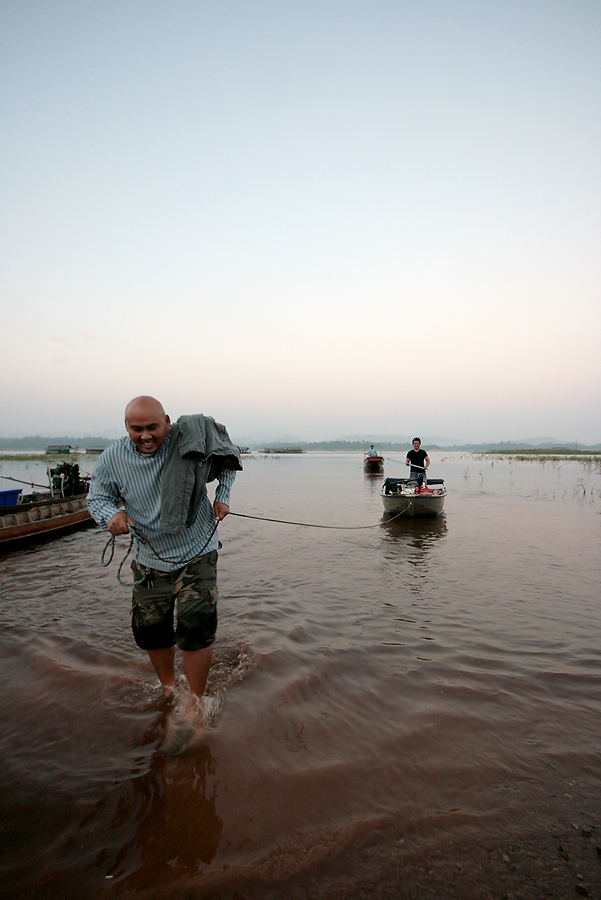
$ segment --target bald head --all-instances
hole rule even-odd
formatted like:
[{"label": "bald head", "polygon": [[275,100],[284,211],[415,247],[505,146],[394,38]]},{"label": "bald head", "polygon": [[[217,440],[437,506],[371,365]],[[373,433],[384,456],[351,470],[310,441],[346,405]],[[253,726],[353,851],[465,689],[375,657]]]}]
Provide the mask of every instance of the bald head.
[{"label": "bald head", "polygon": [[170,420],[160,402],[151,396],[140,396],[131,400],[127,405],[125,411],[125,427],[132,441],[140,453],[147,455],[151,455],[157,452],[171,428]]},{"label": "bald head", "polygon": [[157,399],[150,396],[143,395],[134,398],[127,403],[125,410],[125,420],[128,421],[131,416],[142,414],[144,415],[148,413],[165,417],[165,412],[163,406]]}]

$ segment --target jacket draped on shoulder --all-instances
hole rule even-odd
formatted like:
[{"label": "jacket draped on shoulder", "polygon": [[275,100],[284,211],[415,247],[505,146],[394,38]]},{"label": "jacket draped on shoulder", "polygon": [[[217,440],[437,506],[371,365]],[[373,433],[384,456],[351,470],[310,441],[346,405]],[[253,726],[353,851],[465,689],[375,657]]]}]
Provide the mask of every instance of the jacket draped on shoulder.
[{"label": "jacket draped on shoulder", "polygon": [[197,514],[206,484],[218,477],[223,469],[242,470],[240,451],[231,441],[225,427],[210,417],[199,414],[181,416],[171,428],[169,444],[162,476],[160,530],[168,533],[177,534],[193,523]]}]

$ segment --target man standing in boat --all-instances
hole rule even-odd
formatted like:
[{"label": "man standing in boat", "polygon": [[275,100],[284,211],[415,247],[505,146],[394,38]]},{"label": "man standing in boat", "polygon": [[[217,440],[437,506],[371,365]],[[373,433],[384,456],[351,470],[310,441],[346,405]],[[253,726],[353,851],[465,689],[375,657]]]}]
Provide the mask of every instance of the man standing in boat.
[{"label": "man standing in boat", "polygon": [[[242,469],[239,451],[231,442],[225,428],[207,416],[182,416],[173,427],[160,402],[151,396],[139,396],[128,403],[125,412],[125,427],[128,434],[108,447],[97,460],[88,497],[88,506],[94,519],[116,537],[136,528],[137,553],[133,563],[132,629],[137,646],[147,651],[167,700],[173,697],[176,686],[174,663],[176,643],[182,651],[184,671],[191,691],[182,718],[189,725],[194,718],[202,722],[202,700],[208,677],[217,622],[217,591],[216,572],[219,543],[216,526],[229,514],[229,494],[237,471]],[[218,480],[213,504],[208,500],[206,481]],[[173,612],[178,612],[175,629]]]},{"label": "man standing in boat", "polygon": [[410,479],[418,478],[421,474],[423,480],[427,469],[430,465],[430,461],[426,451],[421,448],[421,439],[417,437],[413,439],[413,449],[408,451],[406,459],[406,465],[411,466],[410,471]]}]

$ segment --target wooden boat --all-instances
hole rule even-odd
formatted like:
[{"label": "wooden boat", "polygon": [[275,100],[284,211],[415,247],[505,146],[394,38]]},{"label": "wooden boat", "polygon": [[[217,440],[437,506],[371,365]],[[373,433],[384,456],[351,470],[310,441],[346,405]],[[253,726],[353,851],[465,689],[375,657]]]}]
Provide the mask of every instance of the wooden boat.
[{"label": "wooden boat", "polygon": [[415,480],[399,478],[386,478],[382,487],[381,494],[385,512],[394,516],[406,515],[410,516],[439,515],[443,510],[447,491],[443,479],[428,479],[427,484],[419,483]]},{"label": "wooden boat", "polygon": [[364,456],[363,465],[363,469],[365,473],[374,474],[381,474],[384,470],[384,457],[380,455],[369,455],[367,451]]},{"label": "wooden boat", "polygon": [[[49,469],[49,491],[22,496],[20,491],[0,491],[0,550],[12,549],[16,545],[58,535],[82,527],[93,524],[86,502],[89,485],[89,477],[79,477],[79,467],[75,464],[63,463],[55,469]],[[11,505],[5,505],[7,499]]]}]

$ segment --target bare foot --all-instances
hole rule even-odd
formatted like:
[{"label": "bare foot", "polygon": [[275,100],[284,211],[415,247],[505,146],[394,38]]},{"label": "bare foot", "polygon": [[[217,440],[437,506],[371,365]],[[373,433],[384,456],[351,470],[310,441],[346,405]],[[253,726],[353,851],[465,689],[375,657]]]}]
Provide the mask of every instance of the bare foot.
[{"label": "bare foot", "polygon": [[197,725],[202,725],[204,721],[204,698],[198,696],[192,693],[187,692],[182,699],[182,706],[181,715],[182,719],[189,721]]},{"label": "bare foot", "polygon": [[167,732],[165,746],[166,752],[172,756],[184,755],[206,741],[207,732],[204,726],[204,708],[203,699],[191,693],[186,692],[177,708],[169,717],[167,723]]},{"label": "bare foot", "polygon": [[182,756],[188,754],[197,747],[206,742],[207,734],[202,724],[202,720],[195,720],[187,718],[182,718],[175,713],[168,718],[165,745],[165,752],[171,756]]},{"label": "bare foot", "polygon": [[195,736],[194,727],[191,722],[171,717],[167,724],[167,734],[165,744],[165,752],[171,756],[177,756],[184,755],[189,752],[192,748],[193,741]]}]

